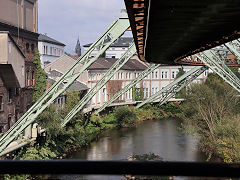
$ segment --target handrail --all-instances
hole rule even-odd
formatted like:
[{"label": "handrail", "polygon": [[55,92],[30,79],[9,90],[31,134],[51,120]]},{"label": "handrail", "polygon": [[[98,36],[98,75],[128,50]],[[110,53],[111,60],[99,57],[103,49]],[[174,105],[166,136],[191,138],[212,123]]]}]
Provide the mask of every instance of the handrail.
[{"label": "handrail", "polygon": [[86,174],[111,175],[121,175],[125,174],[136,175],[147,175],[170,176],[187,176],[210,177],[240,177],[240,164],[236,164],[203,162],[170,162],[148,161],[93,161],[71,160],[28,160],[30,161],[22,160],[2,160],[0,163],[0,170],[1,174],[83,174],[88,175]]}]

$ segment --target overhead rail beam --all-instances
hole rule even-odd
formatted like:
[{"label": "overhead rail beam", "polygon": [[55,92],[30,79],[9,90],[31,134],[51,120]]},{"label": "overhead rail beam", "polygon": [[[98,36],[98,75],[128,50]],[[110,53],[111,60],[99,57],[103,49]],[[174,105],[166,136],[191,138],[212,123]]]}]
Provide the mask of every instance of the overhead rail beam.
[{"label": "overhead rail beam", "polygon": [[[107,30],[96,42],[92,44],[89,48],[76,62],[59,80],[54,83],[44,95],[40,97],[40,98],[21,118],[1,137],[0,142],[0,152],[2,152],[8,145],[11,142],[21,134],[24,129],[34,122],[39,115],[61,94],[84,72],[87,68],[97,60],[99,56],[105,52],[108,47],[124,33],[126,29],[130,26],[128,18],[120,18],[111,25]],[[92,52],[96,47],[99,51],[94,57],[90,57]],[[82,66],[81,70],[77,72],[77,68],[81,65]]]},{"label": "overhead rail beam", "polygon": [[122,66],[127,63],[127,62],[136,52],[136,48],[134,42],[128,49],[122,56],[122,57],[117,60],[113,65],[104,75],[89,92],[88,92],[66,116],[61,124],[63,126],[65,126],[78,112],[82,110],[85,105],[92,99],[95,94],[99,92],[102,87],[113,77],[115,73],[119,71]]},{"label": "overhead rail beam", "polygon": [[108,101],[102,106],[94,112],[94,114],[98,114],[107,107],[111,104],[116,100],[123,94],[127,91],[129,90],[145,77],[160,66],[159,64],[153,64],[151,65],[150,65],[148,69],[147,69],[141,73],[140,73],[138,77],[136,78],[130,83],[121,90],[116,94]]},{"label": "overhead rail beam", "polygon": [[159,104],[161,105],[165,103],[171,98],[178,92],[182,89],[188,85],[194,80],[207,69],[209,69],[205,66],[198,66],[196,67],[182,75],[182,76],[178,78],[168,85],[153,95],[136,106],[136,108],[139,108],[148,103],[150,103],[154,101],[155,99],[159,99]]}]

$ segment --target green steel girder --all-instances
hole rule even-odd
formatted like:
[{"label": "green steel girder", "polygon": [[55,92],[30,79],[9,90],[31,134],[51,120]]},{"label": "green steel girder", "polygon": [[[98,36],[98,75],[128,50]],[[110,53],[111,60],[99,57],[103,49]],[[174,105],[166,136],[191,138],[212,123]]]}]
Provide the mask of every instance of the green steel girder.
[{"label": "green steel girder", "polygon": [[152,102],[156,99],[158,99],[160,105],[164,104],[165,103],[178,92],[183,88],[187,86],[188,85],[201,74],[208,68],[204,66],[198,66],[187,72],[180,77],[175,80],[171,83],[153,95],[136,106],[136,108],[139,108],[148,103]]},{"label": "green steel girder", "polygon": [[[61,94],[85,71],[90,65],[96,61],[101,54],[103,54],[110,45],[125,32],[130,25],[128,18],[120,18],[114,22],[100,38],[94,43],[89,47],[88,51],[81,56],[72,67],[72,68],[67,71],[59,80],[54,83],[44,95],[40,97],[38,101],[14,124],[0,139],[0,152],[2,152],[8,145],[11,142],[21,134],[24,129],[36,120],[40,113],[41,113]],[[99,49],[98,53],[94,57],[90,57],[90,55],[95,48]],[[83,66],[79,72],[76,72],[77,67],[83,64]],[[64,86],[60,89],[60,84]]]},{"label": "green steel girder", "polygon": [[240,64],[240,54],[237,50],[236,48],[240,48],[240,44],[239,40],[235,40],[231,42],[229,42],[224,44],[231,53],[235,55],[238,59],[237,60],[238,64]]},{"label": "green steel girder", "polygon": [[227,67],[222,59],[212,50],[207,50],[203,52],[199,54],[201,55],[196,55],[200,60],[214,72],[217,74],[224,80],[229,84],[235,89],[239,92],[240,92],[240,82],[238,77]]},{"label": "green steel girder", "polygon": [[130,83],[121,90],[116,94],[108,101],[102,106],[94,112],[94,114],[98,114],[108,106],[116,100],[123,94],[127,91],[129,90],[140,81],[149,74],[160,66],[159,64],[153,64],[151,65],[150,65],[148,69],[144,70],[142,73],[141,72],[137,78],[136,78]]},{"label": "green steel girder", "polygon": [[134,42],[128,49],[122,56],[122,57],[117,60],[113,65],[104,75],[89,92],[81,99],[78,103],[66,116],[61,124],[63,126],[65,126],[78,112],[82,110],[84,106],[88,103],[99,90],[112,78],[115,73],[119,71],[122,66],[127,63],[127,62],[136,52],[136,48]]}]

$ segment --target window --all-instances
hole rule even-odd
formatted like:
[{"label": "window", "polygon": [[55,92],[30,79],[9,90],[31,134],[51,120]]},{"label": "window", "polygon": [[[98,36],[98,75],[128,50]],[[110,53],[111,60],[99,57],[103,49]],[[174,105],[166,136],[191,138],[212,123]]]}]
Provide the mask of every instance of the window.
[{"label": "window", "polygon": [[3,111],[3,96],[0,96],[0,111]]},{"label": "window", "polygon": [[157,80],[158,76],[158,71],[156,71],[155,73],[155,77]]},{"label": "window", "polygon": [[30,71],[27,71],[26,74],[26,86],[30,86]]},{"label": "window", "polygon": [[169,72],[165,71],[165,78],[168,78],[168,73]]},{"label": "window", "polygon": [[156,86],[155,91],[156,94],[158,92],[158,88]]},{"label": "window", "polygon": [[91,80],[91,73],[88,73],[88,80]]},{"label": "window", "polygon": [[107,101],[106,100],[106,88],[103,88],[102,95],[103,102]]},{"label": "window", "polygon": [[146,88],[146,99],[148,96],[148,88]]},{"label": "window", "polygon": [[92,76],[92,80],[95,80],[95,74],[93,72]]},{"label": "window", "polygon": [[164,72],[163,70],[161,76],[163,80],[164,77]]},{"label": "window", "polygon": [[35,86],[35,82],[34,71],[32,71],[31,76],[31,85],[34,86]]},{"label": "window", "polygon": [[154,93],[154,88],[152,88],[152,96]]},{"label": "window", "polygon": [[13,92],[12,94],[12,89],[10,89],[12,88],[8,89],[8,103],[11,103],[12,102],[12,98]]},{"label": "window", "polygon": [[121,79],[123,79],[123,73],[121,73]]},{"label": "window", "polygon": [[205,77],[208,76],[208,71],[206,70],[205,69],[204,74]]},{"label": "window", "polygon": [[35,51],[35,47],[34,44],[31,44],[31,51],[34,52]]},{"label": "window", "polygon": [[131,79],[131,73],[129,73],[129,79]]},{"label": "window", "polygon": [[175,71],[172,71],[172,77],[174,80],[175,76]]},{"label": "window", "polygon": [[118,79],[120,79],[120,73],[118,73]]},{"label": "window", "polygon": [[112,56],[112,58],[115,58],[115,56]]},{"label": "window", "polygon": [[137,77],[137,73],[135,71],[134,76],[136,79]]},{"label": "window", "polygon": [[29,52],[29,43],[26,43],[26,51]]},{"label": "window", "polygon": [[128,79],[128,73],[126,71],[126,79]]},{"label": "window", "polygon": [[152,72],[152,80],[154,77],[154,72]]}]

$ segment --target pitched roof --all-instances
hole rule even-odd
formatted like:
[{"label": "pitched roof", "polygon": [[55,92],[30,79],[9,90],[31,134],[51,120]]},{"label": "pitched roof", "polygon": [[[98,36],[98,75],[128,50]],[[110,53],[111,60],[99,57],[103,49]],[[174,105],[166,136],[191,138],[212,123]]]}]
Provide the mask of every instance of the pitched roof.
[{"label": "pitched roof", "polygon": [[[129,47],[132,42],[133,42],[133,38],[131,37],[121,37],[117,39],[110,47]],[[82,47],[89,47],[93,44],[91,43],[89,44],[87,44]]]},{"label": "pitched roof", "polygon": [[[91,70],[103,70],[111,68],[111,66],[115,63],[117,59],[113,58],[100,58],[92,64],[89,68],[86,69]],[[133,70],[131,71],[138,70],[144,70],[148,68],[146,64],[145,66],[142,62],[138,62],[140,61],[136,59],[129,59],[127,63],[120,69],[123,70]]]},{"label": "pitched roof", "polygon": [[64,46],[66,45],[52,38],[48,37],[48,36],[43,34],[39,34],[38,41],[46,42],[58,45],[63,46]]}]

